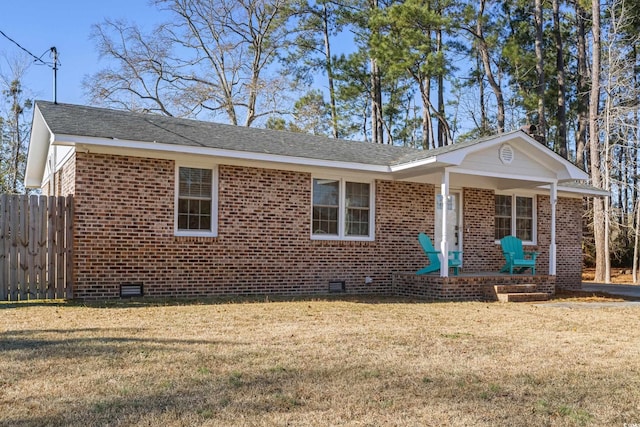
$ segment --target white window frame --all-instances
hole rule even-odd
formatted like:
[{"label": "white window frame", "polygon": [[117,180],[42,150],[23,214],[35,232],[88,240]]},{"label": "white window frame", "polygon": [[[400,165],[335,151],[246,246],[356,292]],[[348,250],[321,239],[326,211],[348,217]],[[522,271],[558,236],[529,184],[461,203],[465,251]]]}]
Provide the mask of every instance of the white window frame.
[{"label": "white window frame", "polygon": [[[532,199],[532,240],[524,241],[523,239],[523,245],[537,245],[537,194],[525,193],[501,192],[496,191],[494,195],[509,196],[512,198],[511,211],[511,231],[510,235],[516,236],[516,212],[517,208],[516,203],[516,197],[523,197]],[[495,218],[495,196],[494,198],[494,220]],[[495,240],[495,244],[500,244],[500,240]]]},{"label": "white window frame", "polygon": [[[311,188],[310,213],[309,222],[310,220],[310,238],[313,240],[334,240],[357,241],[375,241],[375,180],[366,180],[366,179],[326,175],[313,175],[310,182]],[[339,185],[338,216],[338,234],[314,234],[313,229],[313,201],[314,197],[313,190],[313,182],[317,179],[324,179],[338,181]],[[345,225],[346,219],[346,182],[369,184],[369,236],[356,236],[346,235]]]},{"label": "white window frame", "polygon": [[[218,166],[205,163],[184,163],[176,162],[175,167],[174,198],[174,236],[205,237],[217,237],[218,233]],[[179,171],[181,167],[186,168],[208,169],[212,171],[211,217],[211,228],[208,230],[182,230],[178,228],[178,215],[179,193],[179,188],[180,180]]]}]

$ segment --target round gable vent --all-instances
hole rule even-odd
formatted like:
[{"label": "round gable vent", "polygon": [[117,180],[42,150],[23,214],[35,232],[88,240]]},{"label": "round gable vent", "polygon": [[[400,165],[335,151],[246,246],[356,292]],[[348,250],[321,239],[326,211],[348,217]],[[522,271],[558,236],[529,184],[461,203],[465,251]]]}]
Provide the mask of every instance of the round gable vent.
[{"label": "round gable vent", "polygon": [[515,154],[515,153],[512,147],[508,144],[503,144],[499,149],[499,155],[500,161],[504,164],[509,164],[513,161]]}]

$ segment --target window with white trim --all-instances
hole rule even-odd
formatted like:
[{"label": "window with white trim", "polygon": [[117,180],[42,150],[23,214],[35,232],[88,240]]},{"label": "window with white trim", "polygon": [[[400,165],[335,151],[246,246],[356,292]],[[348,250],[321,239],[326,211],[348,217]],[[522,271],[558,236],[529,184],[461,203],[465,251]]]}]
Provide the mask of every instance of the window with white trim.
[{"label": "window with white trim", "polygon": [[217,228],[216,201],[215,194],[216,172],[215,168],[203,168],[178,166],[176,176],[176,190],[175,227],[177,235],[215,235]]},{"label": "window with white trim", "polygon": [[526,242],[535,242],[536,233],[535,200],[534,196],[507,195],[495,194],[495,239],[498,240],[508,235],[512,235]]},{"label": "window with white trim", "polygon": [[348,181],[343,179],[330,179],[314,178],[312,188],[312,237],[322,239],[373,240],[373,185],[369,182]]}]

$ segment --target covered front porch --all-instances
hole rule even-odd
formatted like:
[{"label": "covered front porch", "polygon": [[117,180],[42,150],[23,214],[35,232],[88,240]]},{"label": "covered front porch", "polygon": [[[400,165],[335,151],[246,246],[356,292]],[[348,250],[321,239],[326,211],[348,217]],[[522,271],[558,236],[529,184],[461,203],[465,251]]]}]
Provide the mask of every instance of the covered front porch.
[{"label": "covered front porch", "polygon": [[544,293],[549,297],[555,294],[556,276],[543,274],[532,275],[528,274],[513,275],[491,272],[463,273],[457,276],[443,277],[437,274],[423,275],[416,275],[414,271],[393,273],[392,282],[392,290],[394,295],[406,297],[433,300],[463,301],[468,300],[493,301],[499,300],[498,293],[500,289],[514,288],[519,286],[526,289],[530,293]]},{"label": "covered front porch", "polygon": [[[499,293],[506,292],[540,293],[550,296],[554,294],[556,288],[572,289],[580,286],[580,277],[582,265],[581,228],[582,197],[587,196],[602,196],[603,192],[583,183],[589,178],[586,173],[522,131],[518,131],[478,142],[461,143],[430,151],[431,155],[421,164],[408,166],[398,165],[395,170],[395,179],[432,184],[434,188],[433,222],[420,231],[432,237],[434,249],[439,252],[440,263],[424,260],[423,266],[434,265],[433,274],[416,276],[416,271],[393,273],[393,292],[397,295],[437,300],[498,300]],[[520,241],[525,252],[536,252],[535,275],[527,274],[510,275],[502,273],[505,262],[500,240],[507,236],[516,236]],[[462,274],[452,276],[447,261],[454,251],[459,258]]]}]

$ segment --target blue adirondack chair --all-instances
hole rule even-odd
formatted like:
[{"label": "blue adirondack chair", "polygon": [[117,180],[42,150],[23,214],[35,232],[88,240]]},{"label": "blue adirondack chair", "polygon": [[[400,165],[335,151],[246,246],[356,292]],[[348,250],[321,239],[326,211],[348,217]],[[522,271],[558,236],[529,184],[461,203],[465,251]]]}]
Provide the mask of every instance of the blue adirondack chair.
[{"label": "blue adirondack chair", "polygon": [[[417,271],[416,274],[419,275],[427,274],[432,272],[439,271],[441,266],[439,257],[440,251],[435,250],[430,238],[425,233],[419,233],[418,238],[420,244],[424,252],[427,256],[429,260],[429,265]],[[458,275],[461,264],[460,254],[463,252],[459,251],[449,251],[448,263],[448,267],[453,269],[454,275]]]},{"label": "blue adirondack chair", "polygon": [[501,239],[502,250],[506,261],[500,272],[508,272],[513,275],[515,269],[518,274],[523,273],[526,269],[531,268],[531,275],[535,275],[535,267],[537,252],[527,252],[523,251],[522,240],[513,236],[506,236]]}]

